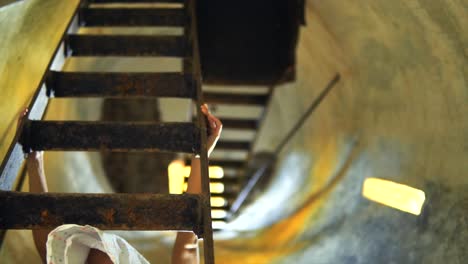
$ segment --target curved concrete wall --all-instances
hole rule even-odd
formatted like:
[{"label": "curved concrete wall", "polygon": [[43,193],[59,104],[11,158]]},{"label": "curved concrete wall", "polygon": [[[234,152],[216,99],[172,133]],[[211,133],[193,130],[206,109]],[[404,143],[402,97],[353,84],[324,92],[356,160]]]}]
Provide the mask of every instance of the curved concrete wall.
[{"label": "curved concrete wall", "polygon": [[[228,226],[229,231],[217,235],[216,252],[217,263],[463,263],[467,256],[468,226],[467,214],[468,210],[468,106],[467,59],[468,35],[464,29],[468,22],[468,9],[463,0],[436,1],[426,0],[404,1],[312,1],[307,2],[307,26],[302,29],[298,51],[298,81],[293,84],[277,87],[256,150],[272,150],[320,91],[337,71],[341,74],[341,81],[299,131],[279,156],[276,173],[265,193]],[[360,194],[365,177],[378,177],[409,185],[425,191],[426,201],[421,216],[414,216],[365,200]],[[68,191],[108,191],[95,156],[49,156],[46,166],[55,190],[63,188],[61,176],[79,172],[85,180],[97,179],[95,184],[79,183]],[[138,233],[130,239],[150,260],[167,263],[172,237]],[[1,259],[11,263],[26,262],[34,253],[30,242],[18,243],[18,237],[29,242],[29,232],[12,231],[0,254]],[[75,114],[82,118],[97,118],[91,108],[88,113],[80,107],[98,107],[98,102],[77,105]],[[26,101],[28,94],[23,92],[19,97]],[[58,160],[68,163],[65,171]],[[5,120],[14,120],[13,114]]]},{"label": "curved concrete wall", "polygon": [[[307,27],[302,29],[298,53],[298,81],[294,84],[277,88],[257,149],[272,150],[335,72],[339,72],[343,78],[280,155],[276,176],[262,197],[249,207],[231,226],[236,238],[219,242],[216,253],[221,263],[236,263],[240,258],[246,263],[462,263],[467,256],[468,226],[468,161],[468,117],[467,60],[468,34],[463,29],[468,21],[468,8],[462,1],[308,1],[307,6]],[[362,183],[366,177],[377,177],[409,185],[426,191],[426,201],[421,216],[414,216],[365,200],[361,195]]]}]

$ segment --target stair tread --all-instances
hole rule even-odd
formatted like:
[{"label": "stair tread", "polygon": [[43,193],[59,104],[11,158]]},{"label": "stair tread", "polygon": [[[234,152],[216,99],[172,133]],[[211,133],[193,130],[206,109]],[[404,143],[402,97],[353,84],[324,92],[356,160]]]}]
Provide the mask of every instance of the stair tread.
[{"label": "stair tread", "polygon": [[85,8],[81,10],[81,14],[85,26],[89,27],[90,26],[183,26],[185,23],[186,17],[182,8],[94,8]]},{"label": "stair tread", "polygon": [[136,3],[134,2],[143,3],[184,3],[184,0],[137,0],[139,1],[131,0],[89,0],[89,3]]},{"label": "stair tread", "polygon": [[144,97],[169,97],[194,98],[196,94],[195,88],[191,85],[192,81],[192,76],[188,74],[178,73],[124,73],[78,72],[73,72],[51,71],[47,79],[47,88],[54,92],[54,97]]},{"label": "stair tread", "polygon": [[[256,130],[257,128],[257,119],[244,119],[226,118],[222,118],[221,120],[223,124],[223,129],[231,129],[250,130]],[[194,119],[195,121],[195,116]]]},{"label": "stair tread", "polygon": [[157,194],[87,194],[65,193],[33,193],[0,191],[0,229],[23,229],[52,228],[64,224],[70,224],[91,225],[101,229],[114,230],[190,230],[199,231],[201,227],[200,217],[202,204],[200,195],[189,194],[179,195]]},{"label": "stair tread", "polygon": [[217,143],[216,148],[216,149],[221,150],[250,150],[251,144],[251,142],[250,141],[232,140],[221,140]]},{"label": "stair tread", "polygon": [[208,92],[204,92],[204,100],[209,103],[218,104],[223,104],[246,105],[266,105],[268,99],[268,95],[246,94],[234,94],[226,93]]},{"label": "stair tread", "polygon": [[21,137],[21,142],[28,149],[36,150],[87,151],[129,151],[133,150],[148,151],[166,151],[175,152],[198,153],[200,149],[199,136],[199,129],[192,123],[168,123],[112,122],[68,121],[29,121]]},{"label": "stair tread", "polygon": [[67,42],[72,52],[72,56],[165,56],[184,57],[185,49],[184,37],[180,36],[160,36],[138,35],[103,35],[81,34],[69,34],[67,37]]},{"label": "stair tread", "polygon": [[241,168],[243,167],[245,162],[244,161],[232,160],[210,160],[209,163],[212,166],[218,166],[230,168]]}]

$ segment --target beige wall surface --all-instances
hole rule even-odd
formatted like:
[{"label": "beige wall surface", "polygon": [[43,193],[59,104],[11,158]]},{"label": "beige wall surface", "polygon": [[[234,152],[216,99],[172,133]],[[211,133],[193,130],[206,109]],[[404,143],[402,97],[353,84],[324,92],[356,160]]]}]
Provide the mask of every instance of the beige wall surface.
[{"label": "beige wall surface", "polygon": [[39,84],[43,74],[67,25],[69,19],[75,10],[78,0],[50,0],[46,1],[36,0],[30,0],[11,4],[0,9],[0,89],[1,93],[0,102],[0,157],[3,158],[15,133],[17,116],[26,107]]}]

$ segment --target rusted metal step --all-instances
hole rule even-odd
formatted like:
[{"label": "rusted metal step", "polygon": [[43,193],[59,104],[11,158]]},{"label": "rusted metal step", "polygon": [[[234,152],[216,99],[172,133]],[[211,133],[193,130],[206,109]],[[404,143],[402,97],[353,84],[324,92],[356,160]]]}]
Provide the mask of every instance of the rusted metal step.
[{"label": "rusted metal step", "polygon": [[192,194],[176,195],[152,194],[82,194],[60,193],[29,193],[0,191],[0,229],[28,229],[53,228],[63,224],[70,224],[91,225],[100,229],[123,230],[192,230],[199,234],[201,230],[201,196]]},{"label": "rusted metal step", "polygon": [[239,193],[241,188],[239,183],[224,183],[224,192],[222,193],[234,193],[238,194]]},{"label": "rusted metal step", "polygon": [[184,9],[178,8],[96,8],[86,8],[82,9],[80,14],[85,26],[89,27],[98,26],[183,26],[187,19],[184,13]]},{"label": "rusted metal step", "polygon": [[212,217],[212,221],[222,221],[226,222],[227,220],[227,218],[226,217],[218,218]]},{"label": "rusted metal step", "polygon": [[211,209],[218,210],[229,210],[230,207],[228,205],[222,206],[214,206],[212,205],[213,208]]},{"label": "rusted metal step", "polygon": [[238,195],[238,193],[234,193],[232,192],[226,193],[227,192],[223,193],[215,193],[211,195],[213,195],[220,196],[226,199],[231,200],[235,200],[235,199]]},{"label": "rusted metal step", "polygon": [[234,169],[235,170],[229,170],[228,168],[224,170],[224,178],[234,178],[236,179],[238,178],[243,174],[238,172],[240,171],[238,171]]},{"label": "rusted metal step", "polygon": [[[223,129],[230,129],[249,130],[256,130],[257,128],[257,122],[259,122],[255,119],[244,119],[226,118],[222,118],[221,120],[223,124]],[[193,120],[195,123],[196,119],[194,116]]]},{"label": "rusted metal step", "polygon": [[221,93],[211,92],[204,92],[204,99],[207,103],[218,104],[223,104],[246,105],[266,105],[268,99],[268,95],[236,94]]},{"label": "rusted metal step", "polygon": [[21,135],[20,142],[26,151],[33,150],[87,151],[128,151],[132,150],[149,151],[164,151],[194,153],[198,153],[200,149],[199,138],[200,133],[198,128],[192,123],[140,123],[118,122],[94,122],[72,121],[27,121]]},{"label": "rusted metal step", "polygon": [[89,3],[184,3],[184,0],[136,0],[138,1],[134,0],[88,0]]},{"label": "rusted metal step", "polygon": [[226,141],[222,140],[224,141],[219,141],[216,146],[216,149],[219,150],[243,150],[247,151],[250,150],[251,143],[249,142],[251,141]]},{"label": "rusted metal step", "polygon": [[46,83],[48,91],[52,91],[55,97],[150,97],[170,97],[195,98],[196,91],[192,84],[192,76],[188,74],[178,73],[109,73],[79,72],[71,72],[51,71],[48,77]]},{"label": "rusted metal step", "polygon": [[209,163],[212,166],[220,166],[224,168],[242,169],[244,165],[244,161],[232,160],[210,160]]},{"label": "rusted metal step", "polygon": [[71,34],[67,36],[68,49],[70,49],[72,56],[167,56],[182,57],[184,56],[185,48],[184,38],[180,36],[160,36],[138,35],[99,35],[77,34]]},{"label": "rusted metal step", "polygon": [[232,199],[236,197],[237,197],[237,196],[239,192],[234,190],[228,189],[230,190],[226,190],[222,193],[213,193],[212,195],[222,196],[223,197],[227,199]]},{"label": "rusted metal step", "polygon": [[239,185],[240,183],[239,178],[235,178],[223,177],[224,178],[214,179],[216,178],[210,179],[210,183],[221,183],[227,185]]}]

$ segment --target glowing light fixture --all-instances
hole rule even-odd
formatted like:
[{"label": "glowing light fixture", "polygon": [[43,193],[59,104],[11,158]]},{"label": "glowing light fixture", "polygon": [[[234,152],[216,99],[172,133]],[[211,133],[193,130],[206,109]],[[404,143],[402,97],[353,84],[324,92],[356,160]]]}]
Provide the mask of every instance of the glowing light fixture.
[{"label": "glowing light fixture", "polygon": [[[169,191],[170,194],[182,194],[187,189],[185,181],[185,177],[189,177],[190,172],[191,168],[190,166],[185,166],[185,162],[179,159],[171,162],[168,167],[168,171]],[[209,166],[209,174],[210,178],[216,179],[220,179],[224,177],[224,171],[222,167],[218,166]],[[220,186],[215,186],[214,187],[212,183],[210,188],[217,190],[219,190],[222,188],[222,191],[218,191],[215,193],[222,193],[224,190],[224,184],[221,188]]]},{"label": "glowing light fixture", "polygon": [[[223,183],[215,182],[211,182],[210,185],[210,192],[213,193],[223,193],[224,191],[224,185]],[[186,191],[188,186],[187,183],[183,183],[183,191]]]},{"label": "glowing light fixture", "polygon": [[215,183],[210,183],[210,189],[211,193],[223,193],[224,191],[224,184],[222,183],[217,182]]},{"label": "glowing light fixture", "polygon": [[402,211],[416,215],[419,215],[425,200],[425,193],[421,190],[405,185],[386,180],[375,178],[368,178],[364,181],[362,194],[365,198]]},{"label": "glowing light fixture", "polygon": [[[219,179],[224,177],[224,171],[222,167],[218,166],[209,166],[209,177],[215,179]],[[191,171],[191,167],[189,166],[185,166],[183,173],[184,177],[189,177],[190,171]]]},{"label": "glowing light fixture", "polygon": [[184,178],[183,173],[185,165],[183,161],[181,160],[174,160],[169,164],[168,169],[169,194],[182,194],[183,192]]},{"label": "glowing light fixture", "polygon": [[220,219],[221,218],[225,218],[227,216],[227,212],[225,210],[215,209],[211,211],[211,214],[212,218]]},{"label": "glowing light fixture", "polygon": [[226,205],[227,204],[227,200],[225,198],[221,197],[211,197],[211,206],[214,207],[221,207]]}]

